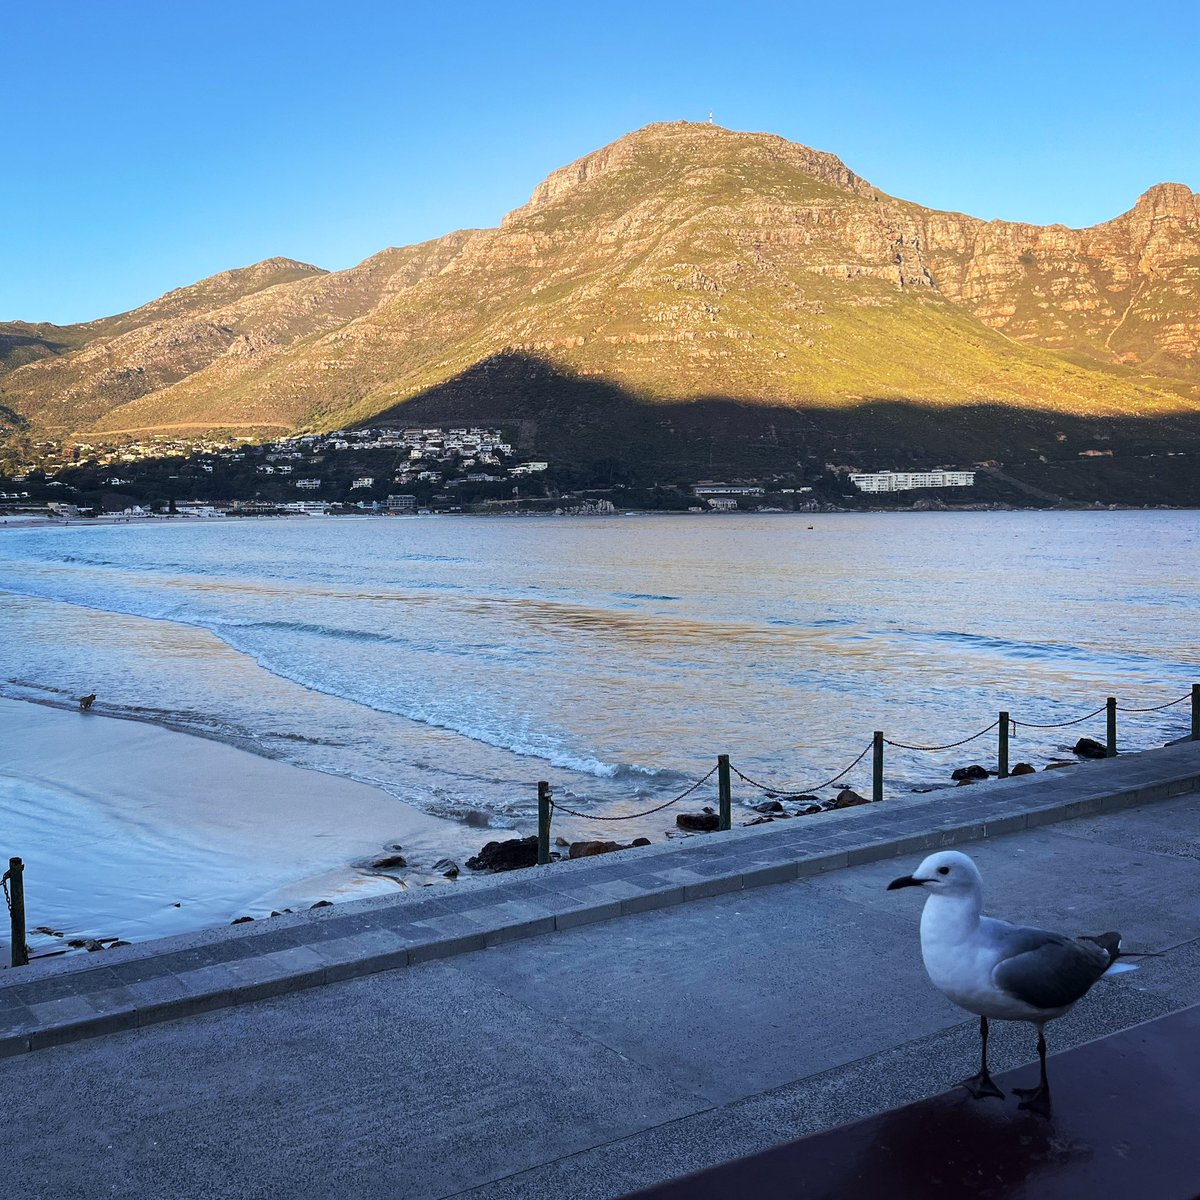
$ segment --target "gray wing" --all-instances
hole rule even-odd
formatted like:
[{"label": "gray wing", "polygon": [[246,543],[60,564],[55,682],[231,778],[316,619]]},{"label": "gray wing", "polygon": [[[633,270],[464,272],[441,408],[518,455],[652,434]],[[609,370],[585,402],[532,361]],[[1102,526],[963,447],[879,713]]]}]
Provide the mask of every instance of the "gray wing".
[{"label": "gray wing", "polygon": [[1104,973],[1114,960],[1101,946],[1089,940],[1075,939],[1047,931],[992,921],[988,933],[1000,942],[1001,958],[992,972],[992,981],[1002,990],[1018,1000],[1038,1008],[1053,1009],[1065,1007],[1078,1001]]}]

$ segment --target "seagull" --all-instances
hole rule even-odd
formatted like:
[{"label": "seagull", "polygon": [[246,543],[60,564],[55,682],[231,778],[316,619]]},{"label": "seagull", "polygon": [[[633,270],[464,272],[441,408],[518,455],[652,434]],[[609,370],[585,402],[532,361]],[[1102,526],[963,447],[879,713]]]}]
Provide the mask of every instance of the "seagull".
[{"label": "seagull", "polygon": [[921,950],[926,971],[934,985],[957,1005],[979,1016],[982,1051],[980,1072],[962,1083],[974,1098],[1004,1097],[987,1070],[988,1019],[1025,1020],[1037,1026],[1040,1081],[1036,1088],[1012,1090],[1022,1098],[1019,1107],[1050,1116],[1050,1091],[1046,1069],[1045,1023],[1067,1013],[1114,964],[1121,953],[1121,936],[1114,932],[1074,938],[1032,927],[1016,925],[982,915],[982,878],[974,860],[959,851],[943,851],[926,857],[913,874],[893,880],[887,890],[921,886],[927,893],[920,925]]}]

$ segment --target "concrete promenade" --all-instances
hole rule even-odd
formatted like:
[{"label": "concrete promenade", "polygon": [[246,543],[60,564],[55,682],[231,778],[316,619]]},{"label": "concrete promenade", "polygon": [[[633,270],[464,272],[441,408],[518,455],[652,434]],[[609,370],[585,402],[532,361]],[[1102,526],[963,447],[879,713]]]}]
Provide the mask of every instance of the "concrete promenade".
[{"label": "concrete promenade", "polygon": [[[1072,1015],[1050,1026],[1051,1052],[1200,1000],[1200,744],[1187,744],[1147,754],[826,815],[519,873],[440,893],[372,901],[0,973],[0,1085],[7,1102],[0,1143],[14,1191],[28,1196],[610,1197],[943,1089],[975,1068],[976,1026],[925,981],[917,948],[918,902],[882,889],[933,846],[962,844],[982,865],[990,912],[1075,933],[1120,928],[1129,947],[1165,951],[1130,973],[1102,981]],[[1000,1026],[993,1041],[997,1069],[1034,1059],[1029,1027]]]}]

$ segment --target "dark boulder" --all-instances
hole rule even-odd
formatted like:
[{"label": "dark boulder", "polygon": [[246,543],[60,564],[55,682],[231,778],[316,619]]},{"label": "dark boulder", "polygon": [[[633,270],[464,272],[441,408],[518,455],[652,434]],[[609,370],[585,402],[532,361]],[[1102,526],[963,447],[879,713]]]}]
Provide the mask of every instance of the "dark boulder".
[{"label": "dark boulder", "polygon": [[751,827],[774,822],[774,817],[767,815],[760,815],[749,821],[743,823],[743,827]]},{"label": "dark boulder", "polygon": [[231,921],[231,925],[236,925],[238,924],[251,922],[255,919],[250,916],[241,916]]},{"label": "dark boulder", "polygon": [[379,858],[371,863],[371,869],[376,870],[385,870],[405,867],[408,865],[405,856],[398,854],[394,854]]},{"label": "dark boulder", "polygon": [[636,838],[630,843],[631,847],[640,847],[652,845],[650,839],[643,837]]},{"label": "dark boulder", "polygon": [[791,794],[786,797],[791,802],[804,805],[809,804],[820,804],[820,799],[817,795],[802,793],[800,794]]},{"label": "dark boulder", "polygon": [[537,836],[531,836],[524,838],[511,839],[501,842],[495,841],[486,843],[478,854],[468,859],[466,865],[472,870],[497,872],[518,869],[534,866],[537,862]]},{"label": "dark boulder", "polygon": [[956,769],[952,772],[951,779],[955,781],[969,780],[974,781],[983,780],[989,778],[989,772],[983,767],[975,764],[966,767]]},{"label": "dark boulder", "polygon": [[1085,737],[1079,739],[1073,748],[1073,752],[1080,757],[1090,759],[1102,759],[1107,757],[1106,747],[1093,739]]},{"label": "dark boulder", "polygon": [[457,863],[447,858],[439,859],[434,865],[433,869],[447,878],[456,878],[460,873],[460,869]]},{"label": "dark boulder", "polygon": [[869,803],[868,800],[850,788],[846,787],[839,792],[833,804],[833,809],[842,809]]},{"label": "dark boulder", "polygon": [[813,815],[825,811],[820,803],[809,803],[800,807],[796,815]]},{"label": "dark boulder", "polygon": [[568,858],[573,859],[591,857],[627,848],[622,843],[604,840],[576,841],[570,844]]},{"label": "dark boulder", "polygon": [[676,817],[676,824],[679,829],[695,832],[708,832],[717,831],[719,827],[719,817],[714,813],[706,811],[699,813],[679,813]]},{"label": "dark boulder", "polygon": [[760,802],[752,806],[755,811],[761,814],[779,814],[784,812],[783,804],[777,799],[773,799]]},{"label": "dark boulder", "polygon": [[332,906],[332,902],[322,899],[310,905],[310,910],[315,909]]},{"label": "dark boulder", "polygon": [[1062,761],[1056,761],[1048,764],[1042,769],[1045,771],[1067,768],[1075,764],[1070,762]]},{"label": "dark boulder", "polygon": [[1025,762],[1019,762],[1010,771],[1010,776],[1018,776],[1037,772],[1034,766]]}]

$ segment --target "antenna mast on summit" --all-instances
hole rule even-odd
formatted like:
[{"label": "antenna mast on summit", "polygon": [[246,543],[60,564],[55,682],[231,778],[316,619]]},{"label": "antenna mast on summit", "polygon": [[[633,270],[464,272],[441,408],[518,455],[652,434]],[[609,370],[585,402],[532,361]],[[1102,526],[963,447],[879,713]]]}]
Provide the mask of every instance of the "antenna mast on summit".
[{"label": "antenna mast on summit", "polygon": [[708,122],[710,125],[714,125],[713,113],[710,109]]}]

